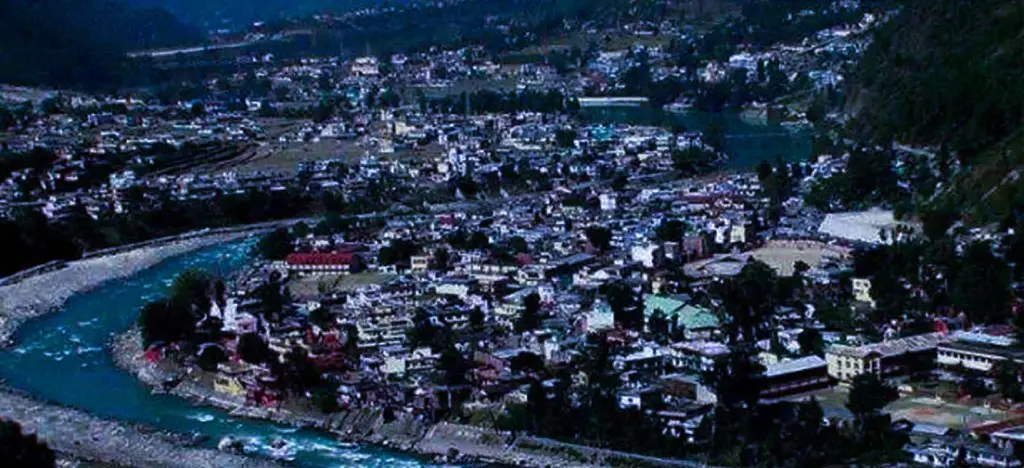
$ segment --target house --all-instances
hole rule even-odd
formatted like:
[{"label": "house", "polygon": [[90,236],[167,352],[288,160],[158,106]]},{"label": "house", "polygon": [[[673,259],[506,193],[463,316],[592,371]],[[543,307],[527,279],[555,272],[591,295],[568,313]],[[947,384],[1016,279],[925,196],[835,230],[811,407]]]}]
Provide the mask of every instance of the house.
[{"label": "house", "polygon": [[1024,351],[1013,348],[1014,340],[1006,336],[993,336],[973,332],[957,331],[952,334],[953,340],[939,345],[937,351],[937,365],[944,370],[954,372],[964,369],[986,374],[991,372],[998,363],[1011,361],[1020,364],[1024,363]]},{"label": "house", "polygon": [[667,354],[661,347],[655,346],[644,346],[643,348],[625,355],[615,357],[613,361],[613,367],[620,372],[636,372],[657,375],[662,375]]},{"label": "house", "polygon": [[454,296],[459,298],[465,300],[476,287],[476,280],[472,279],[446,278],[436,286],[436,294],[443,295]]},{"label": "house", "polygon": [[228,362],[218,364],[217,371],[214,378],[214,391],[227,396],[244,400],[249,392],[243,383],[242,377],[249,372],[246,366],[240,363],[234,363]]},{"label": "house", "polygon": [[726,358],[730,352],[729,347],[722,343],[710,341],[685,341],[671,345],[672,363],[676,370],[693,374],[700,374],[714,370],[716,363]]},{"label": "house", "polygon": [[302,273],[315,272],[348,272],[356,269],[363,264],[361,256],[354,252],[298,252],[287,255],[284,261],[284,264],[289,272],[298,272]]},{"label": "house", "polygon": [[614,313],[607,303],[602,302],[594,306],[585,316],[585,328],[587,333],[593,333],[614,328]]},{"label": "house", "polygon": [[862,373],[871,372],[885,378],[903,375],[918,369],[929,368],[935,364],[937,346],[950,340],[949,336],[939,333],[928,333],[861,346],[832,345],[826,352],[829,376],[843,382],[849,382]]},{"label": "house", "polygon": [[829,386],[831,381],[827,371],[827,362],[820,357],[814,355],[781,362],[767,366],[764,375],[764,380],[760,395],[760,399],[771,401],[781,397],[823,388]]},{"label": "house", "polygon": [[615,211],[617,204],[617,196],[613,193],[604,193],[599,196],[600,207],[602,211]]},{"label": "house", "polygon": [[411,262],[410,270],[415,273],[419,273],[426,272],[429,268],[431,258],[428,256],[422,255],[424,256],[414,256],[410,257],[410,264]]},{"label": "house", "polygon": [[719,328],[720,322],[717,316],[709,310],[701,307],[688,304],[690,298],[686,296],[671,296],[648,294],[644,296],[644,318],[650,318],[655,312],[659,311],[667,317],[672,327],[682,327],[685,331],[686,337],[690,339],[701,338],[710,338]]},{"label": "house", "polygon": [[876,303],[871,295],[871,280],[867,278],[852,278],[852,287],[854,299],[859,302],[867,303],[871,305],[871,307],[875,307]]},{"label": "house", "polygon": [[646,245],[642,246],[633,246],[630,251],[632,260],[641,264],[646,268],[653,268],[659,266],[662,262],[664,258],[664,249],[656,245]]},{"label": "house", "polygon": [[666,397],[679,399],[693,401],[701,405],[712,405],[717,403],[717,396],[713,389],[703,384],[700,375],[690,374],[676,373],[663,376],[660,381],[663,393]]},{"label": "house", "polygon": [[909,445],[904,449],[911,454],[915,463],[935,467],[944,467],[957,466],[957,462],[963,451],[963,458],[967,466],[978,466],[996,468],[1016,468],[1021,467],[1022,463],[1013,452],[1012,448],[1002,448],[969,440],[964,440],[945,437],[933,439],[928,443],[921,445]]}]

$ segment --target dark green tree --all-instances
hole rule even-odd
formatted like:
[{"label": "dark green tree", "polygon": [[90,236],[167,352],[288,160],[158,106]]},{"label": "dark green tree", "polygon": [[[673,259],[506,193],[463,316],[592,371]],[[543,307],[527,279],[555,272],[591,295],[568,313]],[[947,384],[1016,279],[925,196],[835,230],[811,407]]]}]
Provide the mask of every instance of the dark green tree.
[{"label": "dark green tree", "polygon": [[588,242],[596,249],[602,252],[606,252],[610,249],[611,233],[608,229],[596,226],[592,226],[587,228],[585,232]]},{"label": "dark green tree", "polygon": [[56,466],[56,457],[54,452],[34,434],[25,434],[20,424],[14,421],[0,419],[0,460],[4,461],[5,466],[21,468],[51,468]]},{"label": "dark green tree", "polygon": [[820,356],[824,356],[824,342],[820,332],[816,329],[806,328],[796,337],[803,353],[808,354],[815,354]]},{"label": "dark green tree", "polygon": [[139,323],[145,346],[160,342],[173,342],[191,339],[195,335],[196,325],[195,316],[187,309],[165,299],[153,301],[146,304],[140,312]]},{"label": "dark green tree", "polygon": [[288,229],[283,227],[275,230],[261,238],[258,245],[259,252],[265,258],[272,260],[281,260],[294,251],[294,237]]},{"label": "dark green tree", "polygon": [[884,407],[899,398],[897,390],[886,382],[880,379],[876,374],[868,372],[856,376],[853,380],[845,406],[859,419],[879,414]]},{"label": "dark green tree", "polygon": [[974,323],[1001,323],[1007,318],[1010,298],[1010,270],[1006,263],[993,254],[990,244],[985,242],[975,242],[966,247],[960,270],[957,274],[951,293],[953,305],[966,313]]},{"label": "dark green tree", "polygon": [[683,221],[676,219],[669,219],[661,222],[656,229],[655,233],[658,240],[664,242],[681,242],[686,230],[686,225]]},{"label": "dark green tree", "polygon": [[651,315],[648,320],[648,328],[651,335],[655,341],[661,344],[667,344],[669,337],[669,322],[667,317],[662,309],[656,309]]},{"label": "dark green tree", "polygon": [[1014,401],[1018,401],[1024,398],[1024,391],[1022,391],[1020,377],[1021,371],[1018,365],[1014,362],[1010,360],[997,362],[993,370],[996,386],[999,392],[1006,398]]},{"label": "dark green tree", "polygon": [[260,335],[253,333],[242,334],[238,337],[237,350],[242,360],[252,364],[263,364],[275,358],[267,343]]},{"label": "dark green tree", "polygon": [[541,318],[540,311],[541,305],[540,296],[535,292],[526,296],[523,300],[523,305],[524,309],[521,315],[515,324],[515,329],[517,333],[535,330],[540,327]]}]

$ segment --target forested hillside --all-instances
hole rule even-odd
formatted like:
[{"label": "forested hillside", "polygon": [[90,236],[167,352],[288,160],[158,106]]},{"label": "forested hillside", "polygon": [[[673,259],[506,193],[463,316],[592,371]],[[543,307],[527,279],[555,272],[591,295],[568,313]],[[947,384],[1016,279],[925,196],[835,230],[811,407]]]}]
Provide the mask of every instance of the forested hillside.
[{"label": "forested hillside", "polygon": [[909,0],[899,14],[879,30],[860,64],[850,88],[850,111],[856,114],[853,128],[866,137],[885,143],[895,140],[902,143],[942,148],[934,165],[943,169],[956,163],[946,158],[957,158],[961,169],[947,184],[935,203],[959,211],[971,222],[999,221],[1013,214],[1013,207],[1024,206],[1024,184],[1016,175],[1024,161],[1024,139],[1021,135],[1024,117],[1024,3],[1018,0],[959,0],[953,1]]},{"label": "forested hillside", "polygon": [[306,15],[317,12],[337,12],[377,5],[404,5],[414,0],[129,0],[135,5],[164,8],[183,21],[199,26],[211,28],[226,27],[242,27],[254,21]]},{"label": "forested hillside", "polygon": [[8,0],[0,3],[0,82],[33,85],[69,86],[92,88],[114,86],[125,82],[125,53],[133,49],[175,45],[198,42],[202,38],[195,28],[186,26],[165,10],[129,7],[123,0]]}]

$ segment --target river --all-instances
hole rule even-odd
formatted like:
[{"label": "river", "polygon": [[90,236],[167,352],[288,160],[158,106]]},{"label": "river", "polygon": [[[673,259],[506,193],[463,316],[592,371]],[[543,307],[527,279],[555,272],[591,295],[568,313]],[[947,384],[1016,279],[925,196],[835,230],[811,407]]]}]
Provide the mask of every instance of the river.
[{"label": "river", "polygon": [[291,442],[297,450],[295,465],[313,467],[359,466],[378,467],[424,467],[422,460],[404,454],[375,447],[341,443],[326,434],[310,430],[300,430],[267,422],[234,418],[224,411],[196,406],[179,397],[153,394],[134,377],[116,368],[109,350],[111,337],[131,327],[144,303],[163,294],[178,273],[190,267],[199,268],[221,276],[227,276],[244,266],[250,259],[251,242],[232,242],[204,249],[170,259],[125,280],[111,281],[91,291],[72,297],[60,312],[47,315],[27,323],[15,334],[15,346],[0,351],[0,376],[9,386],[26,391],[39,399],[77,408],[99,416],[183,434],[200,433],[212,437],[207,445],[213,446],[225,435],[232,434],[245,440],[247,452],[267,453],[269,442],[279,437]]},{"label": "river", "polygon": [[785,161],[808,160],[812,150],[809,130],[745,119],[735,112],[714,113],[699,111],[680,113],[669,112],[649,107],[594,107],[582,109],[581,114],[584,121],[592,123],[618,124],[657,125],[675,124],[693,131],[703,131],[712,125],[718,125],[725,133],[724,149],[729,158],[726,163],[727,168],[736,169],[747,169],[755,166],[764,160],[774,163],[777,154]]}]

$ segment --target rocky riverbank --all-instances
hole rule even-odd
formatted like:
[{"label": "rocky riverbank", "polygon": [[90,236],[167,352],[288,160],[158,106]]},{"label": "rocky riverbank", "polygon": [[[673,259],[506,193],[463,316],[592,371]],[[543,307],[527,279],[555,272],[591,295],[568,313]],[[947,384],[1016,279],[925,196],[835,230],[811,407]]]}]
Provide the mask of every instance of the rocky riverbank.
[{"label": "rocky riverbank", "polygon": [[66,263],[63,268],[29,277],[10,285],[0,287],[0,346],[7,346],[17,328],[26,321],[60,308],[70,297],[96,287],[107,281],[125,278],[151,267],[164,260],[202,248],[248,236],[248,232],[233,232],[185,239],[164,244],[144,247],[104,256],[98,256]]},{"label": "rocky riverbank", "polygon": [[691,462],[661,459],[570,444],[526,436],[515,438],[508,433],[480,427],[445,422],[429,425],[399,413],[393,421],[384,423],[383,411],[368,408],[350,412],[329,415],[305,413],[251,407],[205,388],[172,363],[153,364],[144,359],[141,335],[137,328],[114,337],[111,348],[117,366],[136,376],[156,391],[166,391],[194,402],[224,409],[236,416],[269,420],[299,427],[312,427],[334,433],[341,441],[376,445],[420,455],[444,462],[481,462],[505,466],[586,467],[601,466],[674,467],[698,466]]},{"label": "rocky riverbank", "polygon": [[179,468],[218,467],[269,467],[277,466],[268,461],[251,459],[214,450],[186,447],[174,437],[159,432],[145,432],[140,428],[95,417],[78,410],[40,402],[9,390],[0,390],[0,418],[18,421],[26,432],[34,433],[54,450],[74,457],[118,466]]}]

